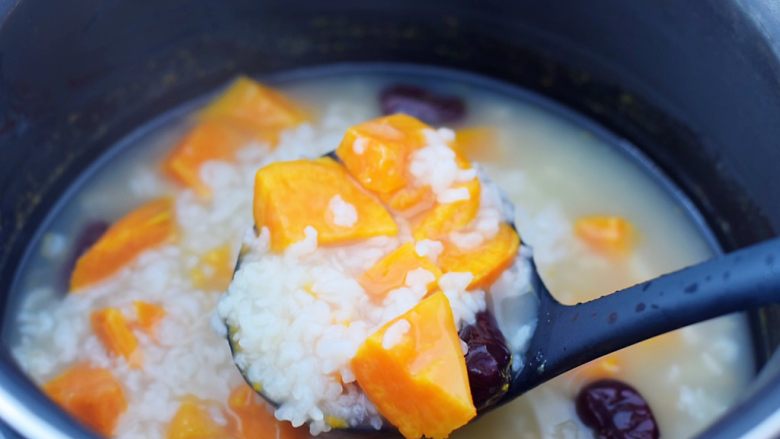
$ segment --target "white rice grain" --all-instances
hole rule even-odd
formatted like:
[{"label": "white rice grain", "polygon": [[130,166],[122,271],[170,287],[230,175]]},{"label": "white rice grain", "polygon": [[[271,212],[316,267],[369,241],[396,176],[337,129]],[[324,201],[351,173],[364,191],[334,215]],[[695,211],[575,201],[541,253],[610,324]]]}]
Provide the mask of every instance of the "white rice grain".
[{"label": "white rice grain", "polygon": [[452,188],[442,191],[437,194],[437,201],[442,204],[449,204],[454,203],[460,201],[466,201],[470,199],[470,194],[468,190],[464,187],[460,187],[456,188]]},{"label": "white rice grain", "polygon": [[404,335],[410,330],[411,326],[409,322],[405,319],[400,319],[386,329],[382,341],[382,347],[386,350],[390,350],[402,341]]},{"label": "white rice grain", "polygon": [[364,153],[367,147],[367,143],[368,143],[367,139],[366,139],[362,137],[357,137],[354,141],[352,145],[353,150],[356,154],[361,155]]},{"label": "white rice grain", "polygon": [[477,175],[473,169],[461,169],[457,162],[455,152],[448,146],[449,135],[442,136],[440,132],[429,129],[424,129],[423,134],[426,140],[426,145],[413,153],[410,160],[409,171],[413,177],[417,186],[430,186],[436,196],[439,203],[446,204],[469,199],[470,195],[465,188],[453,188],[458,183],[462,183],[472,179]]},{"label": "white rice grain", "polygon": [[426,257],[430,259],[434,264],[438,259],[439,255],[443,252],[443,245],[440,241],[426,239],[415,242],[415,251],[418,256],[422,257]]},{"label": "white rice grain", "polygon": [[351,227],[355,225],[358,219],[358,214],[355,206],[345,201],[341,196],[337,194],[330,199],[328,206],[328,210],[334,224],[343,227]]}]

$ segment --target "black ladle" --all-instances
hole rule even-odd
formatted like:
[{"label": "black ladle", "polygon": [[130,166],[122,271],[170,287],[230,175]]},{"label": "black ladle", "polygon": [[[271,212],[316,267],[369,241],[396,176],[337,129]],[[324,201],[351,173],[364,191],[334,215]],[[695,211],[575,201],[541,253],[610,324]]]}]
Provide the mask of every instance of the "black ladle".
[{"label": "black ladle", "polygon": [[509,391],[496,405],[485,410],[485,412],[510,401],[527,391],[559,375],[597,358],[664,333],[713,318],[780,302],[780,237],[685,268],[587,302],[569,306],[561,304],[551,295],[540,277],[532,258],[531,285],[539,299],[538,323],[525,354],[525,365],[512,379]]}]

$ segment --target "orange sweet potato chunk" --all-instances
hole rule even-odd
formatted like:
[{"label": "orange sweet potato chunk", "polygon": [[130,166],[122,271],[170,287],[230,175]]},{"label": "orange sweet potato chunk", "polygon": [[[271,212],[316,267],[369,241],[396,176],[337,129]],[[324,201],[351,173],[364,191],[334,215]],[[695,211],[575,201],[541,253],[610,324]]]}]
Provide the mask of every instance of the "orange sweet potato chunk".
[{"label": "orange sweet potato chunk", "polygon": [[138,342],[129,325],[119,309],[115,308],[106,308],[99,310],[93,311],[91,315],[91,324],[93,331],[99,339],[107,351],[115,355],[124,357],[129,364],[134,367],[139,367],[141,362],[141,356],[138,350]]},{"label": "orange sweet potato chunk", "polygon": [[404,285],[407,273],[416,269],[424,269],[432,273],[436,277],[428,286],[429,290],[436,285],[436,281],[441,275],[439,268],[428,258],[417,254],[414,243],[410,242],[399,247],[381,259],[373,266],[361,275],[359,282],[369,296],[374,300],[380,302],[384,299],[388,292]]},{"label": "orange sweet potato chunk", "polygon": [[415,118],[404,114],[396,114],[361,123],[348,129],[336,153],[347,169],[364,187],[384,197],[410,185],[408,167],[411,153],[425,145],[422,130],[429,127]]},{"label": "orange sweet potato chunk", "polygon": [[123,388],[119,381],[106,369],[97,367],[84,363],[80,363],[71,367],[44,385],[43,390],[50,398],[75,418],[96,432],[104,436],[112,435],[119,418],[127,408],[127,402]]},{"label": "orange sweet potato chunk", "polygon": [[[378,236],[392,236],[398,234],[398,228],[392,217],[380,202],[361,188],[339,163],[329,158],[274,163],[258,170],[255,180],[254,213],[255,224],[259,228],[267,226],[271,234],[271,246],[273,250],[280,251],[305,237],[304,230],[310,225],[318,231],[318,243],[322,245],[346,243],[350,241]],[[350,222],[339,219],[331,207],[337,196],[356,213]]]},{"label": "orange sweet potato chunk", "polygon": [[[465,361],[449,302],[443,292],[436,292],[396,319],[390,322],[373,334],[361,345],[351,363],[359,384],[369,398],[376,406],[381,414],[407,438],[445,438],[453,431],[471,420],[477,414],[471,396]],[[387,332],[404,320],[408,330],[395,340],[385,340]]]},{"label": "orange sweet potato chunk", "polygon": [[157,325],[166,315],[165,309],[161,306],[156,304],[142,301],[134,301],[133,305],[136,315],[135,326],[150,334],[152,333]]},{"label": "orange sweet potato chunk", "polygon": [[242,76],[235,80],[230,87],[203,110],[200,115],[201,120],[215,120],[226,123],[249,134],[256,139],[275,144],[280,133],[285,130],[296,126],[307,119],[306,113],[280,93],[253,80]]},{"label": "orange sweet potato chunk", "polygon": [[461,129],[456,132],[456,140],[452,147],[459,154],[472,160],[482,161],[494,159],[498,156],[498,147],[499,135],[496,128],[488,126],[475,126]]},{"label": "orange sweet potato chunk", "polygon": [[461,185],[467,189],[469,193],[469,199],[445,204],[437,204],[432,208],[422,213],[413,220],[413,234],[416,239],[440,239],[445,237],[451,232],[462,228],[468,225],[478,214],[480,205],[481,187],[479,180],[476,178]]},{"label": "orange sweet potato chunk", "polygon": [[470,272],[474,276],[469,288],[484,288],[493,283],[503,271],[511,265],[517,256],[520,243],[520,239],[516,231],[508,224],[502,223],[497,234],[492,238],[472,249],[462,249],[450,242],[445,242],[444,250],[437,260],[442,272]]},{"label": "orange sweet potato chunk", "polygon": [[576,236],[586,244],[593,250],[606,256],[619,258],[625,256],[633,249],[635,242],[635,232],[633,226],[630,221],[622,217],[616,216],[606,216],[597,215],[582,217],[575,222],[574,229]]},{"label": "orange sweet potato chunk", "polygon": [[278,439],[303,439],[309,437],[305,427],[294,429],[290,423],[277,420],[273,415],[272,408],[262,401],[252,388],[247,385],[243,385],[234,389],[229,396],[228,405],[236,420],[231,425],[232,438],[241,439],[269,438]]},{"label": "orange sweet potato chunk", "polygon": [[412,215],[416,212],[427,210],[434,206],[435,200],[433,192],[429,186],[407,186],[391,194],[380,195],[380,199],[388,206],[395,211],[406,214],[408,216]]},{"label": "orange sweet potato chunk", "polygon": [[159,245],[172,238],[175,233],[175,219],[174,206],[172,200],[163,198],[145,204],[126,215],[109,228],[105,234],[79,258],[71,277],[71,290],[77,292],[82,288],[107,279],[133,260],[144,251]]},{"label": "orange sweet potato chunk", "polygon": [[205,182],[200,178],[200,169],[203,164],[210,161],[235,161],[237,151],[246,143],[249,137],[232,125],[222,120],[204,120],[190,130],[171,152],[163,163],[163,170],[167,176],[181,184],[191,188],[202,198],[210,198],[211,190]]},{"label": "orange sweet potato chunk", "polygon": [[168,426],[166,437],[168,439],[225,439],[230,437],[227,429],[216,423],[209,414],[208,405],[204,402],[192,396],[188,396],[182,400],[178,409]]},{"label": "orange sweet potato chunk", "polygon": [[226,290],[231,281],[235,265],[235,260],[230,245],[226,244],[206,252],[201,258],[198,265],[191,271],[190,276],[195,287],[202,290],[222,292]]},{"label": "orange sweet potato chunk", "polygon": [[624,367],[624,366],[617,354],[613,353],[590,362],[577,368],[574,374],[580,379],[587,382],[605,378],[616,378]]}]

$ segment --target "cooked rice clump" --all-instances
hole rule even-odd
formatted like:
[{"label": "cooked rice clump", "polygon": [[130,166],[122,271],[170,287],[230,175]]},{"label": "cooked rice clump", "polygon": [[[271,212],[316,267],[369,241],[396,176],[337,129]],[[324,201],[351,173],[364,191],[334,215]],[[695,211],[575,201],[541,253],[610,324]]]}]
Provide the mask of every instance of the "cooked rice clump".
[{"label": "cooked rice clump", "polygon": [[[395,237],[376,237],[345,246],[318,246],[316,228],[306,227],[304,239],[292,245],[280,254],[270,250],[270,229],[250,230],[244,238],[241,262],[228,292],[220,302],[218,311],[229,327],[237,364],[252,384],[260,387],[263,394],[278,405],[276,416],[297,426],[308,422],[312,435],[331,430],[330,420],[336,418],[352,426],[369,425],[379,429],[384,421],[357,385],[350,363],[360,345],[384,324],[411,309],[427,295],[429,283],[437,277],[421,267],[406,273],[405,285],[390,291],[381,303],[372,300],[356,279],[380,259],[402,244],[414,242],[416,252],[435,261],[443,246],[441,242],[427,239],[415,241],[410,232],[411,226],[402,216],[395,216],[401,232]],[[478,169],[459,169],[453,150],[446,144],[454,139],[451,129],[425,130],[426,145],[413,155],[409,169],[419,185],[429,185],[442,205],[469,198],[469,193],[462,194],[452,186],[475,178]],[[465,229],[452,234],[450,239],[461,248],[470,249],[497,235],[500,222],[513,219],[512,207],[503,202],[497,186],[485,178],[481,178],[482,190],[478,215]],[[439,277],[438,286],[448,297],[457,326],[474,323],[476,313],[486,309],[486,291],[468,288],[474,276],[467,272],[448,272]],[[495,283],[499,300],[528,291],[523,262],[519,261]],[[328,205],[334,219],[354,223],[354,207],[335,196]],[[403,335],[399,328],[388,333],[388,346]],[[512,346],[522,347],[524,340],[513,340]]]},{"label": "cooked rice clump", "polygon": [[[28,293],[19,315],[19,340],[12,353],[24,370],[39,384],[43,384],[72,364],[82,361],[110,369],[125,389],[129,406],[117,425],[114,436],[123,439],[165,437],[166,430],[182,399],[190,395],[224,405],[231,390],[244,381],[234,365],[224,333],[224,326],[215,314],[220,291],[203,290],[195,287],[191,274],[203,253],[226,244],[237,254],[245,232],[252,222],[252,192],[255,172],[261,167],[277,161],[319,157],[333,148],[348,127],[363,120],[369,111],[358,106],[334,103],[327,108],[323,117],[316,123],[306,123],[283,133],[276,148],[256,143],[247,144],[240,153],[239,162],[209,162],[202,167],[201,174],[214,194],[206,204],[190,189],[171,188],[159,174],[155,163],[143,162],[134,170],[129,186],[138,198],[153,198],[162,195],[174,195],[176,202],[176,220],[180,235],[175,243],[147,251],[108,281],[86,288],[82,293],[63,296],[52,288],[39,288]],[[142,370],[130,368],[124,359],[108,354],[90,328],[90,312],[105,307],[117,307],[132,316],[132,302],[136,300],[158,303],[171,312],[158,324],[155,340],[138,332],[139,349],[144,354]],[[76,201],[86,210],[101,200],[84,196]]]},{"label": "cooked rice clump", "polygon": [[[156,170],[156,163],[140,163],[128,184],[135,196],[144,200],[170,194],[175,200],[178,241],[147,251],[107,281],[86,288],[82,293],[62,296],[52,288],[41,288],[28,292],[19,316],[19,342],[12,352],[23,369],[41,385],[74,363],[85,362],[110,369],[125,389],[128,405],[113,434],[117,438],[163,437],[181,401],[190,395],[222,405],[243,379],[236,368],[227,342],[223,318],[240,330],[235,334],[243,346],[253,346],[235,357],[253,381],[264,383],[263,392],[282,403],[274,415],[300,424],[310,419],[313,434],[331,428],[324,420],[325,414],[377,426],[383,421],[353,381],[347,362],[357,347],[376,327],[413,306],[421,297],[420,286],[428,281],[430,274],[421,269],[407,274],[406,285],[390,294],[382,305],[367,302],[354,276],[412,236],[403,223],[398,238],[377,238],[342,248],[320,248],[316,242],[316,230],[309,230],[305,239],[281,254],[268,255],[268,231],[246,234],[252,225],[252,190],[256,170],[272,162],[319,157],[339,144],[345,130],[373,115],[353,102],[348,105],[333,103],[318,122],[302,124],[283,133],[275,149],[256,143],[245,145],[237,162],[209,162],[201,168],[201,178],[212,189],[212,197],[204,203],[192,190],[170,187]],[[135,300],[157,303],[170,311],[156,329],[156,338],[137,333],[144,368],[130,368],[123,358],[108,354],[89,326],[91,311],[114,306],[129,315]],[[447,295],[459,323],[471,321],[475,313],[523,290],[523,263],[508,269],[490,288],[488,305],[483,292],[466,292],[469,273],[450,273],[439,279],[440,286]],[[198,288],[191,277],[201,255],[226,244],[234,257],[243,243],[252,248],[239,270],[229,296],[218,306],[219,292]],[[450,239],[462,246],[476,245],[491,233],[490,219],[506,217],[499,195],[486,182],[478,218],[459,236]],[[350,224],[356,214],[349,204],[335,198],[329,206],[335,222]],[[424,240],[415,243],[416,252],[434,259],[443,249],[440,241]],[[533,323],[506,338],[518,352],[522,350]],[[77,200],[87,212],[98,201],[87,196]],[[447,131],[427,133],[434,142],[446,141]],[[442,183],[442,198],[458,199],[462,194],[448,192]],[[63,235],[50,235],[45,244],[67,240]],[[227,422],[218,410],[211,413],[217,421]],[[443,175],[440,181],[457,181],[457,176]],[[499,320],[501,306],[494,309]]]}]

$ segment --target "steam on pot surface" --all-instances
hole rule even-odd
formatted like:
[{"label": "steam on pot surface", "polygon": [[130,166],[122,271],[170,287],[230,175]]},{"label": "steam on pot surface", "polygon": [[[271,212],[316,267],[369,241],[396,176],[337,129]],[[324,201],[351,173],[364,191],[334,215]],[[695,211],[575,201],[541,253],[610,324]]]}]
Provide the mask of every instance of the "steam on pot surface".
[{"label": "steam on pot surface", "polygon": [[536,297],[525,287],[529,247],[548,287],[563,304],[586,301],[705,259],[713,252],[685,200],[621,140],[591,122],[526,91],[468,76],[412,69],[385,74],[359,70],[323,71],[267,83],[242,77],[173,112],[160,115],[153,126],[83,179],[42,236],[17,285],[25,301],[18,316],[13,356],[49,397],[95,432],[117,438],[274,437],[301,438],[350,427],[396,428],[407,437],[691,437],[725,411],[749,382],[753,372],[747,323],[743,316],[724,317],[657,337],[582,366],[469,423],[481,408],[502,398],[511,374],[523,368],[525,348],[536,324]]}]

